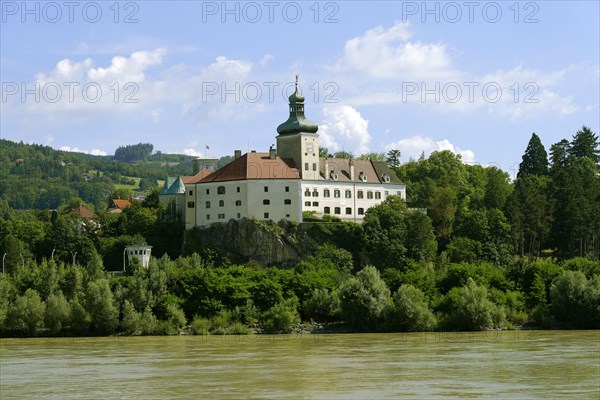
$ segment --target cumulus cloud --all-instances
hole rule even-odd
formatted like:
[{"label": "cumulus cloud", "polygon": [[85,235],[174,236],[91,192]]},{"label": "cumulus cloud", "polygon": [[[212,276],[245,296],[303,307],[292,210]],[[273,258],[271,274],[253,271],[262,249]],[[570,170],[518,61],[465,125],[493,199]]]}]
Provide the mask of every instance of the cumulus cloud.
[{"label": "cumulus cloud", "polygon": [[411,79],[428,79],[445,76],[451,71],[451,60],[445,45],[440,43],[424,43],[410,40],[412,36],[409,23],[396,22],[392,27],[386,29],[381,26],[368,30],[365,34],[348,40],[345,44],[342,57],[337,63],[335,67],[338,71],[353,71],[369,78],[396,78],[400,76]]},{"label": "cumulus cloud", "polygon": [[323,121],[320,125],[319,132],[321,145],[328,148],[329,152],[334,152],[343,150],[352,152],[356,154],[363,154],[369,151],[369,144],[371,140],[371,136],[368,131],[368,120],[364,119],[356,109],[347,105],[336,105],[334,106],[328,106],[323,108]]},{"label": "cumulus cloud", "polygon": [[204,155],[202,154],[194,149],[195,148],[185,148],[182,152],[182,154],[189,156],[198,157],[200,157]]},{"label": "cumulus cloud", "polygon": [[58,150],[69,152],[74,152],[88,154],[98,156],[106,156],[109,154],[108,153],[99,149],[93,149],[90,151],[76,147],[65,146],[61,146]]},{"label": "cumulus cloud", "polygon": [[423,153],[427,156],[434,151],[438,151],[449,150],[456,154],[460,154],[464,163],[473,163],[475,160],[475,153],[471,150],[464,150],[456,146],[446,139],[440,141],[436,141],[428,137],[417,135],[411,137],[387,144],[384,146],[387,151],[394,149],[401,150],[402,160],[414,159],[418,158]]}]

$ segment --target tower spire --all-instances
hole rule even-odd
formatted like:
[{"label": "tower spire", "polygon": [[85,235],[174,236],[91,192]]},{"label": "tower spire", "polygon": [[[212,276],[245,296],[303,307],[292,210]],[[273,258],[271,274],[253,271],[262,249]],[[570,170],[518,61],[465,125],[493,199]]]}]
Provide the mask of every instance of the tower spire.
[{"label": "tower spire", "polygon": [[289,98],[289,110],[290,114],[288,120],[280,125],[277,129],[278,134],[290,134],[302,132],[311,133],[316,133],[319,127],[314,123],[306,119],[304,113],[304,102],[305,98],[298,92],[298,86],[299,74],[295,74],[295,91]]}]

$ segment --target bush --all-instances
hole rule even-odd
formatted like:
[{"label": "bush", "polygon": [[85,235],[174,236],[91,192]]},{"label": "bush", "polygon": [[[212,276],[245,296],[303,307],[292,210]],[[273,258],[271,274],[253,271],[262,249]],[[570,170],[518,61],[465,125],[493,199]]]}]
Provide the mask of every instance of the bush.
[{"label": "bush", "polygon": [[405,284],[400,287],[393,297],[393,305],[391,315],[391,326],[402,331],[431,331],[436,325],[436,319],[428,306],[422,291],[410,285]]},{"label": "bush", "polygon": [[137,335],[141,334],[141,326],[140,328],[141,315],[136,311],[134,306],[129,300],[125,300],[123,307],[123,315],[121,323],[121,327],[124,334],[129,335]]},{"label": "bush", "polygon": [[146,307],[141,315],[139,324],[142,335],[153,335],[158,333],[159,325],[159,321],[153,313],[149,306]]},{"label": "bush", "polygon": [[349,278],[341,287],[339,292],[341,312],[344,319],[354,327],[358,329],[374,329],[381,320],[384,310],[391,304],[390,293],[388,288],[375,267],[371,266],[367,266],[354,277]]},{"label": "bush", "polygon": [[45,325],[52,334],[58,334],[70,324],[71,312],[70,306],[63,294],[60,291],[56,294],[51,294],[48,298],[46,302],[45,318],[44,319]]},{"label": "bush", "polygon": [[210,320],[207,319],[200,316],[196,315],[193,319],[190,326],[192,334],[197,335],[208,335],[211,324]]},{"label": "bush", "polygon": [[488,299],[488,294],[486,286],[479,286],[469,277],[467,284],[460,288],[454,288],[448,293],[446,301],[449,302],[450,313],[446,317],[442,325],[447,329],[454,330],[464,330],[469,331],[490,329],[496,327],[501,327],[505,320],[504,312]]},{"label": "bush", "polygon": [[300,318],[297,309],[297,299],[293,297],[285,301],[275,305],[265,312],[263,316],[263,326],[266,332],[273,332],[290,333],[294,324],[300,323]]},{"label": "bush", "polygon": [[335,292],[330,292],[326,289],[320,289],[316,288],[313,292],[312,296],[302,304],[302,309],[304,317],[319,322],[331,322],[340,316],[340,302],[339,295]]},{"label": "bush", "polygon": [[583,328],[600,328],[600,274],[589,280],[588,280],[582,271],[565,271],[561,276],[556,279],[550,290],[551,304],[551,311],[557,320],[568,327]]},{"label": "bush", "polygon": [[10,306],[8,313],[8,327],[13,330],[22,332],[32,336],[36,334],[39,328],[43,326],[45,310],[45,305],[42,301],[37,291],[33,289],[27,289],[24,295],[17,297],[15,303]]}]

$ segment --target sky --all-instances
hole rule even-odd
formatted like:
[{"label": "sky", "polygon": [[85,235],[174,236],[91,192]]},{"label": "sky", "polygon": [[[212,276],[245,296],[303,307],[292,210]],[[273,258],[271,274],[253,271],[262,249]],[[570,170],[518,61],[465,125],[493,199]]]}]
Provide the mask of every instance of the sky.
[{"label": "sky", "polygon": [[564,138],[570,139],[584,124],[598,134],[600,122],[600,13],[598,1],[459,1],[455,2],[391,1],[268,1],[246,2],[178,1],[82,1],[30,2],[1,0],[0,64],[1,106],[0,136],[4,139],[49,145],[53,148],[95,154],[113,154],[117,147],[141,142],[153,144],[156,151],[218,157],[233,154],[235,149],[265,151],[275,140],[277,126],[288,118],[287,98],[293,91],[296,73],[305,102],[306,117],[319,125],[320,144],[333,152],[343,150],[357,154],[400,149],[403,162],[437,150],[450,150],[462,156],[463,162],[499,166],[513,177],[533,131],[538,134],[546,148]]}]

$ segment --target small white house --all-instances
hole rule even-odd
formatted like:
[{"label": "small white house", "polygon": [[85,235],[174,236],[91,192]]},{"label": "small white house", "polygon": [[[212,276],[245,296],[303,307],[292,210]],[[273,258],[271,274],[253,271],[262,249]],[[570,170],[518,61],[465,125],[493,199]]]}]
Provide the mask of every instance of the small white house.
[{"label": "small white house", "polygon": [[[126,246],[125,251],[127,255],[128,263],[130,264],[134,258],[138,259],[143,267],[146,268],[148,267],[151,255],[151,250],[152,246],[145,245],[139,244],[135,244],[137,245],[132,245]],[[125,264],[124,267],[125,270]]]}]

